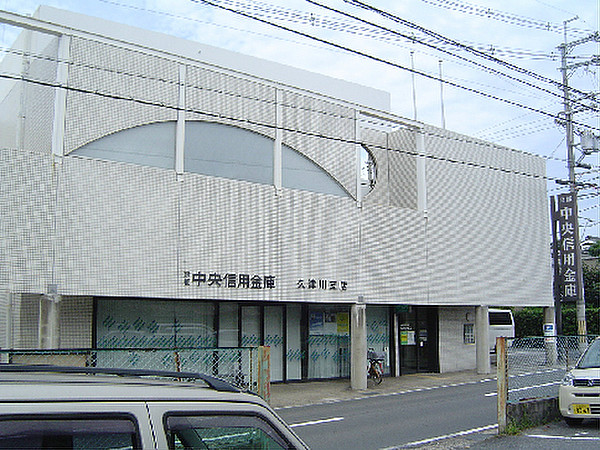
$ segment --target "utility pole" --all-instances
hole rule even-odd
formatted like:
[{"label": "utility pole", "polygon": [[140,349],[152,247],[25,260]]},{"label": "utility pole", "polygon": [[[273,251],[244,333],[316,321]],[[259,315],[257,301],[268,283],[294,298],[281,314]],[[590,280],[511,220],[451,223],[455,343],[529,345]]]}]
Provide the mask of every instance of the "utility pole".
[{"label": "utility pole", "polygon": [[[569,185],[569,191],[572,196],[574,205],[574,243],[577,283],[576,310],[578,335],[583,336],[587,335],[586,312],[583,285],[583,274],[581,256],[577,201],[578,190],[581,186],[576,180],[576,167],[586,167],[580,164],[581,160],[576,161],[574,153],[574,134],[572,101],[570,96],[569,79],[569,72],[581,66],[586,65],[598,64],[598,56],[586,62],[568,65],[568,54],[577,46],[592,41],[600,42],[600,37],[597,32],[585,38],[569,43],[567,33],[567,23],[578,18],[575,18],[564,22],[564,43],[559,46],[561,54],[561,65],[563,96],[564,121],[566,136],[567,158],[569,176],[568,183],[561,183]],[[556,312],[557,316],[561,314],[560,309]],[[557,323],[562,322],[557,319]]]}]

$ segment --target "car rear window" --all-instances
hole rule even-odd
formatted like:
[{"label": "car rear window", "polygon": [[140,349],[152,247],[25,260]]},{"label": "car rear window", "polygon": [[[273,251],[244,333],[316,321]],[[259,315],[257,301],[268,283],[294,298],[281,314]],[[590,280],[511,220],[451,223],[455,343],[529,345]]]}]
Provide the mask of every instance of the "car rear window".
[{"label": "car rear window", "polygon": [[32,414],[30,415],[0,416],[0,449],[16,449],[20,448],[33,449],[65,449],[132,450],[141,448],[140,439],[135,419],[129,416],[109,417],[103,416],[70,417]]}]

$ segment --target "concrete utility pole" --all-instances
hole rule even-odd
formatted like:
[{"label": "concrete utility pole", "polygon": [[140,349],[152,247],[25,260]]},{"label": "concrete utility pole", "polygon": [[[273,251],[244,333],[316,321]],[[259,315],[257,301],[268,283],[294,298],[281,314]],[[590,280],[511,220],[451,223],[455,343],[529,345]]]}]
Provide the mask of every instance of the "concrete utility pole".
[{"label": "concrete utility pole", "polygon": [[[567,35],[567,23],[578,18],[576,17],[572,19],[564,22],[564,43],[559,46],[561,54],[561,64],[563,97],[565,128],[566,136],[567,158],[569,174],[569,178],[568,183],[570,192],[573,196],[575,207],[574,215],[575,222],[574,237],[576,268],[579,289],[577,293],[576,304],[577,328],[579,336],[583,336],[587,334],[587,329],[585,309],[585,302],[583,288],[583,274],[581,256],[581,248],[579,230],[577,199],[579,185],[576,180],[575,168],[579,166],[579,161],[575,161],[574,149],[575,145],[574,140],[573,117],[572,101],[570,97],[569,78],[569,71],[573,70],[581,66],[594,64],[598,66],[598,56],[593,57],[590,61],[569,65],[567,62],[569,53],[577,46],[592,41],[600,42],[600,36],[597,32],[585,38],[569,43]],[[560,308],[555,314],[561,314]]]}]

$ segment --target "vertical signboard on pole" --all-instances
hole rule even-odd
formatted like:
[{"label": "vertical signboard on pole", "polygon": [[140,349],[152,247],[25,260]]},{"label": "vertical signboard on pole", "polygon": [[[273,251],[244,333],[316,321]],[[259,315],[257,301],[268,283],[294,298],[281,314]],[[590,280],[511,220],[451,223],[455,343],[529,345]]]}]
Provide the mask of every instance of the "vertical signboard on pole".
[{"label": "vertical signboard on pole", "polygon": [[579,254],[576,250],[577,214],[576,200],[573,194],[558,194],[556,209],[553,214],[557,230],[556,237],[558,241],[555,244],[557,250],[555,263],[558,268],[558,292],[562,302],[576,302],[581,293],[581,276],[578,262]]}]

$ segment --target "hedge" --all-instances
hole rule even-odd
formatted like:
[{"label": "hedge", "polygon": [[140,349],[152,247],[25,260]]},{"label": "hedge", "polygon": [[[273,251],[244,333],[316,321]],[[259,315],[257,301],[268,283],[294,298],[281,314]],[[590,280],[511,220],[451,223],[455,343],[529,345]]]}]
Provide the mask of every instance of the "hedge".
[{"label": "hedge", "polygon": [[[543,336],[543,324],[544,312],[542,307],[529,307],[521,309],[519,308],[513,310],[515,322],[515,337]],[[576,314],[575,306],[562,306],[562,324],[563,328],[562,335],[577,335]],[[594,308],[586,307],[587,332],[591,335],[600,335],[600,308]]]}]

